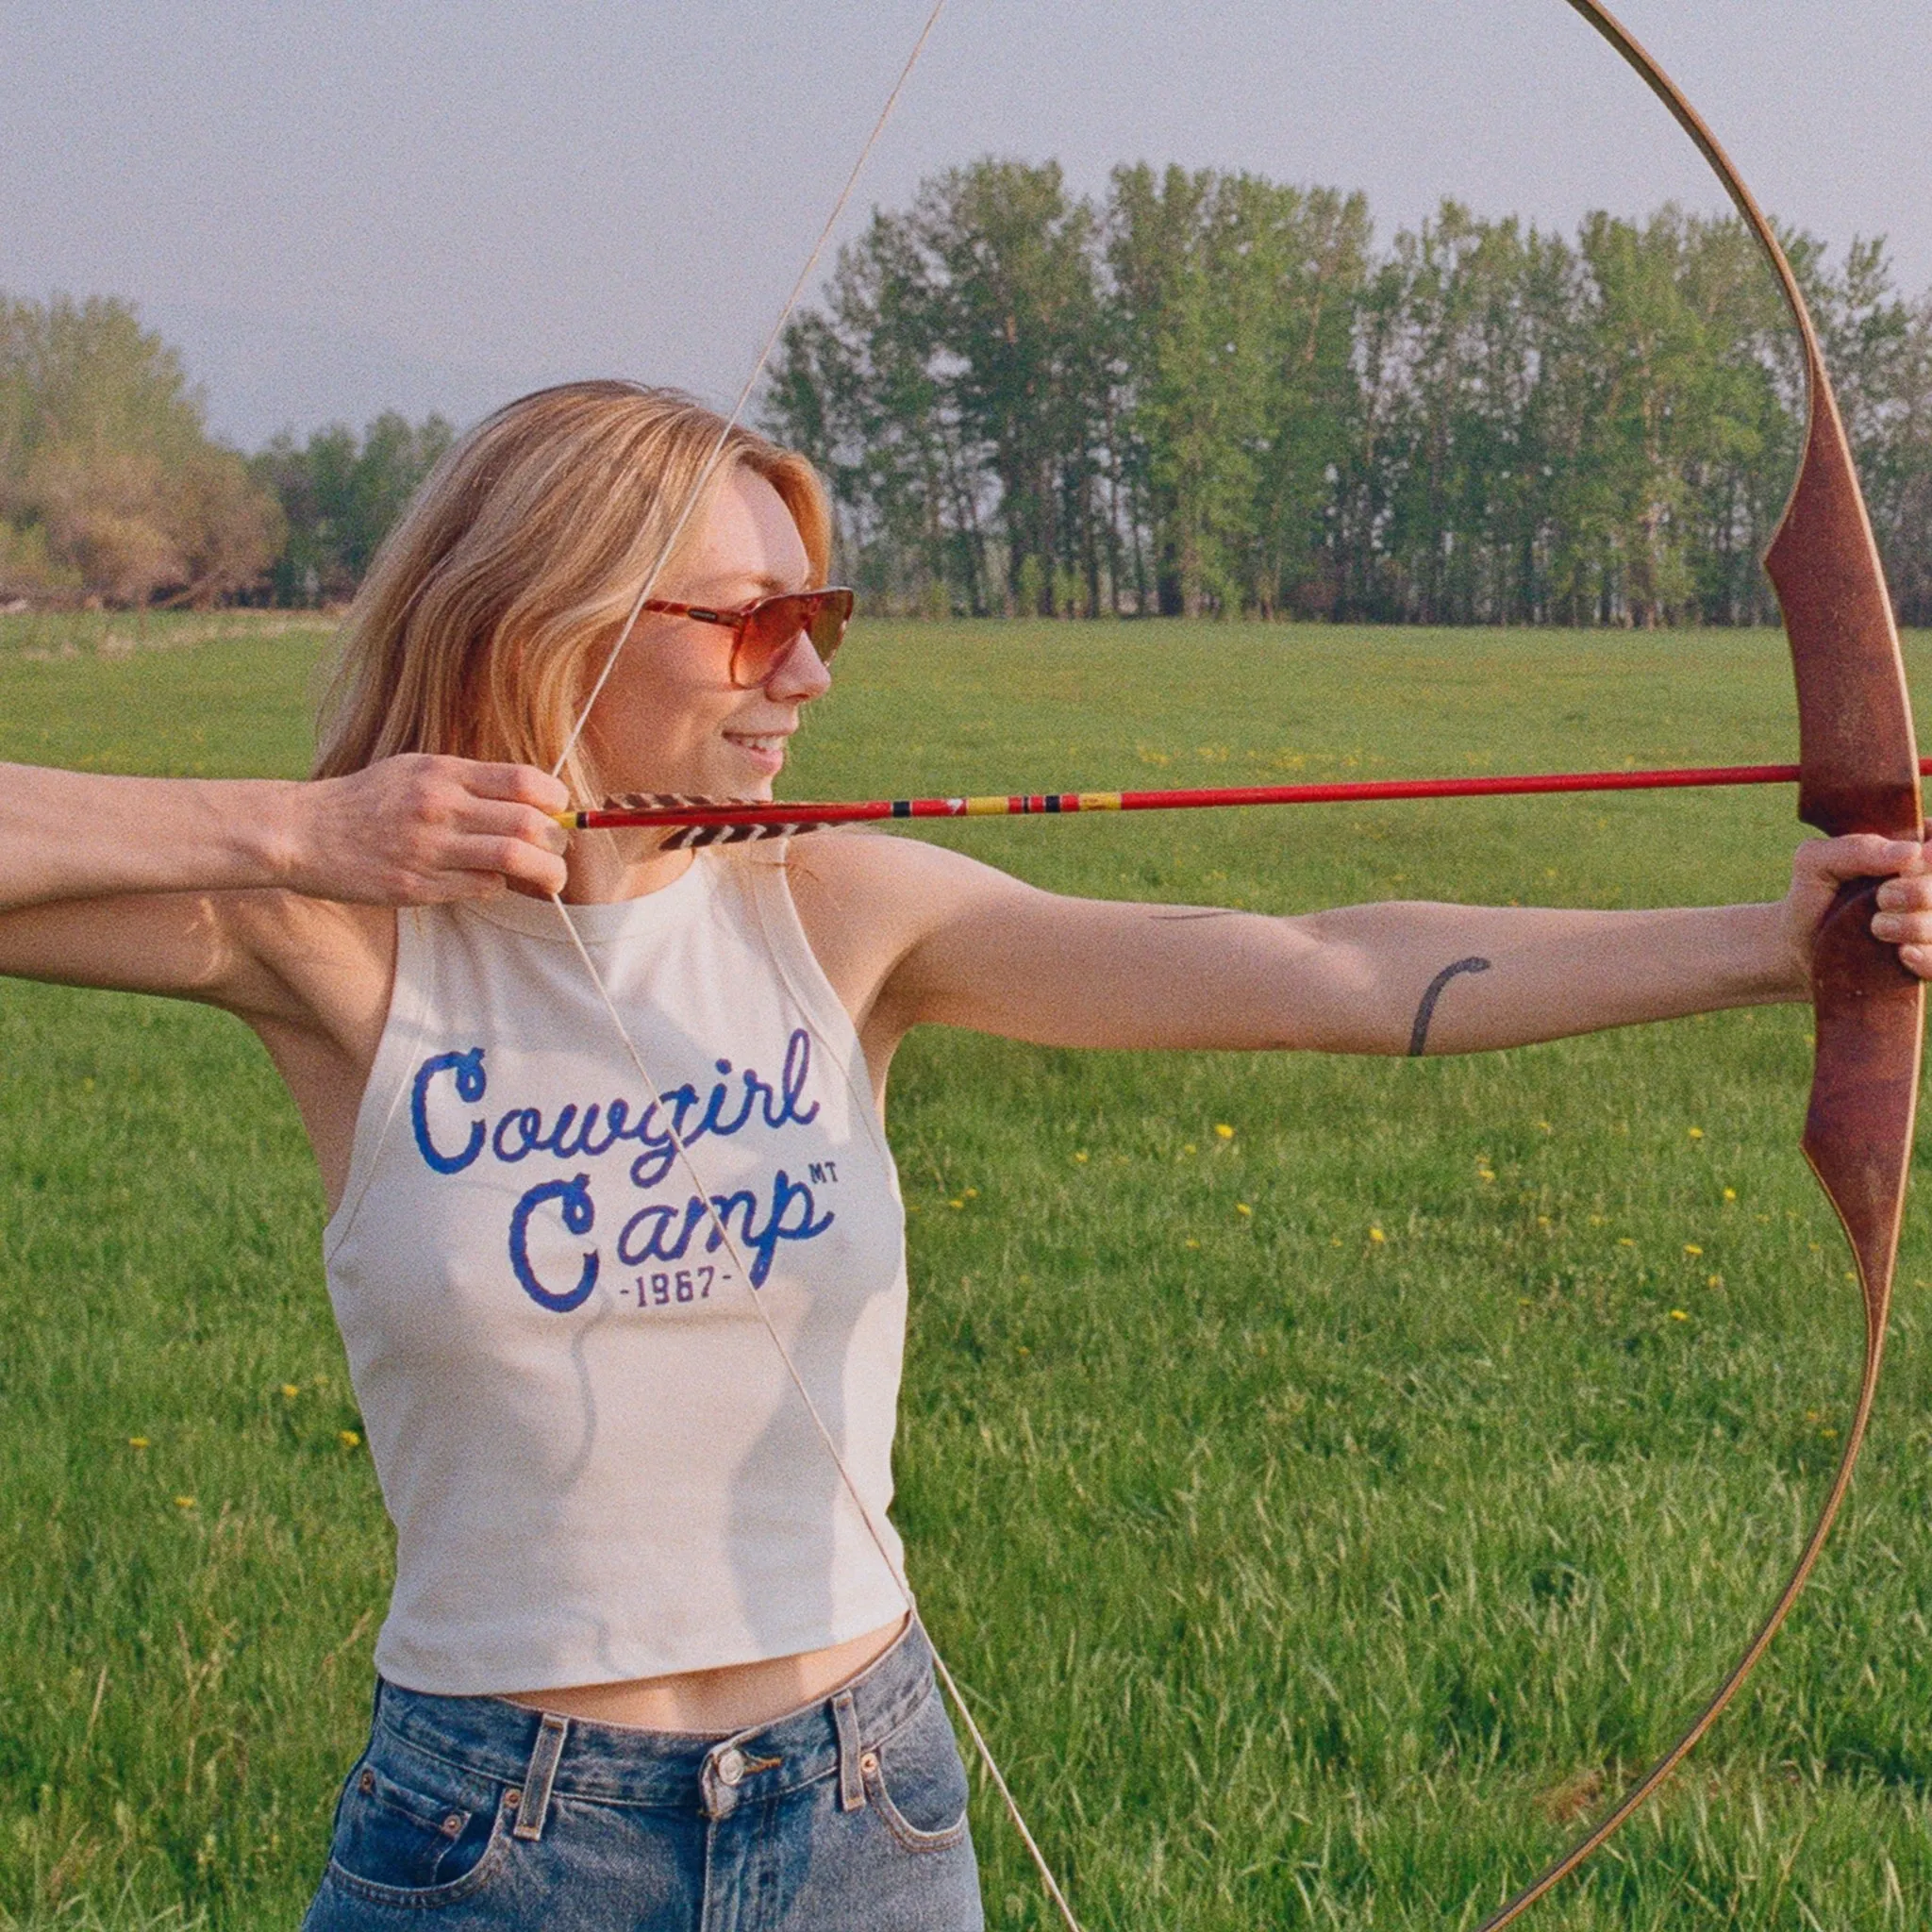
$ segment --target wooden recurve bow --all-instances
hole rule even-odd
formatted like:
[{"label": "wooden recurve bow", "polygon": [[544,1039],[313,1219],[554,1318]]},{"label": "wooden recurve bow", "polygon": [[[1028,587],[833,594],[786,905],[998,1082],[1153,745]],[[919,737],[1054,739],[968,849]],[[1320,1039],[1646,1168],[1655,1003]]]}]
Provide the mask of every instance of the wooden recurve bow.
[{"label": "wooden recurve bow", "polygon": [[[1917,752],[1892,606],[1845,431],[1804,293],[1774,228],[1706,123],[1653,58],[1597,0],[1567,0],[1638,73],[1704,153],[1773,265],[1802,336],[1810,410],[1804,460],[1787,512],[1764,561],[1784,612],[1794,667],[1800,727],[1800,818],[1830,837],[1861,832],[1904,840],[1924,835]],[[1842,889],[1823,925],[1814,956],[1815,1071],[1802,1148],[1840,1221],[1857,1262],[1865,1310],[1864,1363],[1857,1400],[1840,1460],[1816,1523],[1776,1603],[1729,1674],[1683,1735],[1602,1820],[1537,1879],[1484,1923],[1481,1932],[1499,1932],[1584,1862],[1644,1804],[1709,1729],[1765,1652],[1807,1579],[1847,1491],[1870,1418],[1883,1354],[1918,1092],[1924,992],[1919,981],[1869,932],[1876,882],[1860,882]]]}]

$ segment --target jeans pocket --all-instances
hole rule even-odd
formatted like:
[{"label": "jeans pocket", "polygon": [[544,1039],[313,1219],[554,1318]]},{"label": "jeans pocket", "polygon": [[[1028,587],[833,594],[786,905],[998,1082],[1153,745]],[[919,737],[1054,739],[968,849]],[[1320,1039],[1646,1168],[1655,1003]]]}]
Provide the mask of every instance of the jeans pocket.
[{"label": "jeans pocket", "polygon": [[945,1850],[961,1842],[967,1832],[968,1780],[955,1736],[936,1687],[911,1717],[879,1744],[863,1753],[861,1766],[870,1798],[892,1835],[909,1850]]},{"label": "jeans pocket", "polygon": [[339,1807],[329,1861],[329,1876],[339,1887],[375,1902],[421,1905],[450,1903],[473,1895],[491,1877],[507,1854],[508,1823],[498,1790],[483,1779],[414,1751],[387,1749],[386,1740],[375,1743],[351,1774]]}]

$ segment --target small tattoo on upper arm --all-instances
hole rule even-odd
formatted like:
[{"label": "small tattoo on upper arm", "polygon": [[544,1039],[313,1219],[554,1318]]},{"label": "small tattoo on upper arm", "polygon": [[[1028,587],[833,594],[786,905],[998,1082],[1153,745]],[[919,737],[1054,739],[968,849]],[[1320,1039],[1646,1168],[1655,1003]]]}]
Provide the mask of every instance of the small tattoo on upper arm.
[{"label": "small tattoo on upper arm", "polygon": [[1428,1036],[1437,1005],[1443,991],[1454,979],[1462,974],[1483,973],[1491,969],[1491,960],[1479,957],[1472,957],[1453,963],[1436,975],[1424,994],[1415,1017],[1408,1051],[1409,1058],[1419,1058],[1424,1055]]}]

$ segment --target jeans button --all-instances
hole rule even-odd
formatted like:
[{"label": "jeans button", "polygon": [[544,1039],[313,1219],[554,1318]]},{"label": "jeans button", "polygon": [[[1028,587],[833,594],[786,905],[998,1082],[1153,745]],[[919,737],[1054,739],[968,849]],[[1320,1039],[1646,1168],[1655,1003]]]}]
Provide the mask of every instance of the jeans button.
[{"label": "jeans button", "polygon": [[741,1782],[745,1772],[745,1760],[741,1751],[733,1745],[722,1752],[716,1759],[717,1775],[725,1786],[735,1788]]}]

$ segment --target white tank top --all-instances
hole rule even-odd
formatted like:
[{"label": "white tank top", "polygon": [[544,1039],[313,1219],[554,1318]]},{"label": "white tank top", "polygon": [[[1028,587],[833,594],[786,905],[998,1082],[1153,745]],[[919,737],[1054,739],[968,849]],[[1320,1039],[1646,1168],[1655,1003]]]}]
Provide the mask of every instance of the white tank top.
[{"label": "white tank top", "polygon": [[[907,1607],[887,1512],[907,1296],[900,1192],[852,1024],[811,953],[791,899],[780,848],[704,850],[674,885],[637,900],[570,910],[659,1091],[646,1093],[552,905],[517,898],[400,912],[392,1003],[358,1120],[347,1189],[324,1238],[328,1284],[397,1547],[395,1587],[375,1661],[399,1686],[445,1695],[550,1689],[731,1665],[834,1645],[889,1623]],[[755,1293],[772,1317],[891,1551],[889,1572],[752,1303]],[[736,1264],[671,1145],[675,1123],[743,1262]]]}]

